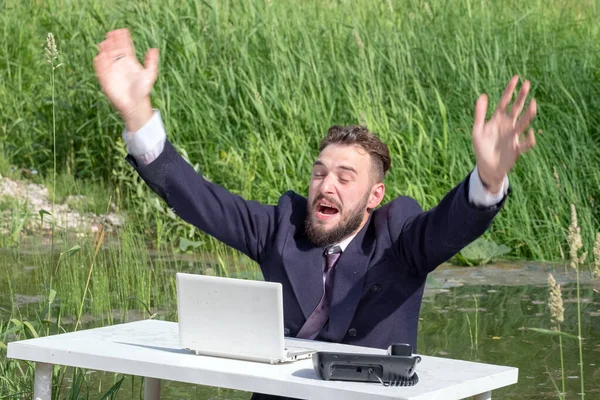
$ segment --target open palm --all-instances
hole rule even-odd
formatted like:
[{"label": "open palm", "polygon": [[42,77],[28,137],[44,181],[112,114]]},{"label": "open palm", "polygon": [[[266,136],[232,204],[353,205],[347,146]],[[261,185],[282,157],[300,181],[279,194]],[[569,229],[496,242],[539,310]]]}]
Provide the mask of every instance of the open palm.
[{"label": "open palm", "polygon": [[530,86],[529,80],[524,82],[510,110],[507,110],[518,81],[519,76],[514,76],[507,86],[492,117],[485,123],[485,119],[488,103],[486,94],[481,95],[476,104],[475,117],[473,129],[473,145],[479,174],[483,182],[494,192],[499,191],[505,177],[515,164],[519,156],[535,146],[535,136],[533,130],[529,129],[526,136],[521,139],[521,134],[528,129],[530,123],[536,115],[536,103],[533,99],[529,104],[525,112],[521,115]]},{"label": "open palm", "polygon": [[119,29],[108,33],[106,39],[99,44],[99,53],[94,59],[94,66],[101,88],[109,100],[126,121],[139,111],[142,105],[148,109],[150,102],[150,94],[157,77],[158,63],[158,49],[151,49],[147,52],[143,67],[138,61],[135,55],[134,48],[128,29]]}]

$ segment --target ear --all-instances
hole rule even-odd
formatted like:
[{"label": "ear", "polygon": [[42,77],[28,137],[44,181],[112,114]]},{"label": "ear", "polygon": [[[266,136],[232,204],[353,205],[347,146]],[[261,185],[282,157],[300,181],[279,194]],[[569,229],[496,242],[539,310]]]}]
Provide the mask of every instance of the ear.
[{"label": "ear", "polygon": [[367,205],[368,210],[369,209],[374,209],[379,206],[379,205],[383,199],[385,194],[385,185],[382,183],[377,183],[372,187]]}]

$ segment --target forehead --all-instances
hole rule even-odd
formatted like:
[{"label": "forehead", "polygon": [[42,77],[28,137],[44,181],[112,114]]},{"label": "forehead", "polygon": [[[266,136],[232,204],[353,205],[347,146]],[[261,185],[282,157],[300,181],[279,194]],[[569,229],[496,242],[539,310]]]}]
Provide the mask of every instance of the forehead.
[{"label": "forehead", "polygon": [[361,147],[357,145],[348,145],[330,144],[322,150],[317,159],[316,164],[322,164],[329,169],[333,169],[342,167],[352,167],[359,173],[363,172],[368,173],[371,163],[371,158],[369,153]]}]

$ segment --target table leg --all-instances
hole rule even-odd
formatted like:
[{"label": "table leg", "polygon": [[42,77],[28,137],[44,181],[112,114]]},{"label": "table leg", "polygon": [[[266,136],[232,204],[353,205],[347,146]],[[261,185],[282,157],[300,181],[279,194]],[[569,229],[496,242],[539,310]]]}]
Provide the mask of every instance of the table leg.
[{"label": "table leg", "polygon": [[38,362],[35,364],[34,387],[34,400],[51,400],[52,394],[52,379],[53,365],[51,364]]},{"label": "table leg", "polygon": [[492,392],[490,391],[483,393],[473,396],[473,400],[491,400],[492,398]]},{"label": "table leg", "polygon": [[161,382],[160,379],[145,377],[144,392],[144,400],[156,400],[160,399],[160,386]]}]

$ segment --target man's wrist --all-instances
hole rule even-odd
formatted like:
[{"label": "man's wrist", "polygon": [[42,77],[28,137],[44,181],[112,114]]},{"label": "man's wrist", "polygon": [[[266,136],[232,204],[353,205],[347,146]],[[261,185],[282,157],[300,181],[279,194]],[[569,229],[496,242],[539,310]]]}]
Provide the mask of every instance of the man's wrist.
[{"label": "man's wrist", "polygon": [[481,182],[485,190],[492,194],[497,194],[503,189],[505,177],[504,175],[500,178],[490,178],[483,174],[481,172],[480,168],[477,168],[477,172]]},{"label": "man's wrist", "polygon": [[508,192],[509,184],[507,176],[504,176],[501,188],[492,193],[492,187],[488,188],[485,187],[481,176],[479,173],[479,169],[476,165],[475,168],[472,172],[469,179],[469,201],[476,206],[484,207],[488,207],[496,205],[501,202]]},{"label": "man's wrist", "polygon": [[142,128],[152,117],[153,111],[149,97],[145,99],[137,105],[125,115],[122,117],[124,118],[127,131],[132,132],[130,133],[136,132]]},{"label": "man's wrist", "polygon": [[146,165],[150,163],[162,153],[166,139],[166,134],[159,111],[153,109],[152,118],[136,132],[129,132],[126,127],[123,131],[122,138],[126,145],[127,152],[134,157],[139,164]]},{"label": "man's wrist", "polygon": [[496,194],[500,192],[502,189],[504,180],[503,180],[498,183],[488,184],[480,175],[480,178],[484,187],[488,192],[492,194]]}]

